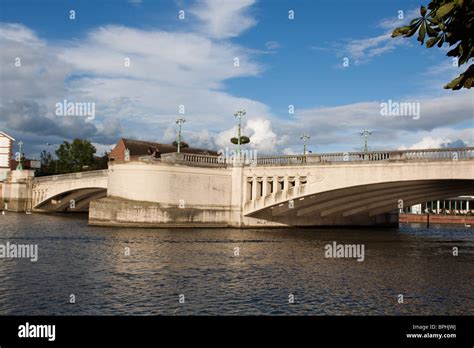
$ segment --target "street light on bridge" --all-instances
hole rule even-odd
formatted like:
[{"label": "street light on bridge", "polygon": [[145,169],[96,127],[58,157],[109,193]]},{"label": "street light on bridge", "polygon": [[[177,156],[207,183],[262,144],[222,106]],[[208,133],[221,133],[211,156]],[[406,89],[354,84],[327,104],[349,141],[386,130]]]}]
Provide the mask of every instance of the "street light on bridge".
[{"label": "street light on bridge", "polygon": [[240,157],[241,147],[241,118],[246,115],[246,113],[245,109],[241,109],[234,113],[234,117],[237,117],[239,121],[238,126],[237,145],[237,152]]},{"label": "street light on bridge", "polygon": [[359,135],[364,136],[364,152],[368,152],[368,136],[373,134],[372,133],[370,130],[363,130],[363,131],[359,133],[361,134]]},{"label": "street light on bridge", "polygon": [[306,155],[307,153],[307,142],[310,138],[310,135],[306,133],[301,136],[300,137],[301,141],[302,139],[304,143],[304,147],[303,154]]},{"label": "street light on bridge", "polygon": [[19,152],[19,153],[17,157],[18,164],[17,165],[16,170],[21,170],[23,169],[22,164],[22,149],[23,143],[24,142],[20,141],[18,142]]},{"label": "street light on bridge", "polygon": [[178,124],[177,149],[177,153],[180,153],[181,143],[181,138],[182,124],[186,123],[185,122],[185,118],[181,116],[179,116],[176,120],[176,124]]}]

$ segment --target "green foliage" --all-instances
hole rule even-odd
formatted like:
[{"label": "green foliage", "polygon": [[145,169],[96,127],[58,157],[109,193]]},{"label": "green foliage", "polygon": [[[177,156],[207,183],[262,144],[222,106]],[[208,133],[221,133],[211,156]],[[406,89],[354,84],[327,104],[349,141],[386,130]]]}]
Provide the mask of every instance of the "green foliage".
[{"label": "green foliage", "polygon": [[[240,139],[240,144],[242,145],[250,143],[250,138],[246,136],[241,136]],[[233,137],[232,139],[231,137],[231,143],[237,145],[238,143],[238,139],[237,137]]]},{"label": "green foliage", "polygon": [[107,169],[109,160],[107,151],[101,156],[95,156],[96,149],[88,140],[74,139],[72,143],[64,141],[56,151],[57,159],[54,158],[50,152],[43,150],[40,155],[41,166],[36,175],[41,176],[79,172],[83,171]]},{"label": "green foliage", "polygon": [[[185,142],[181,141],[180,144],[180,149],[188,148],[190,146]],[[178,144],[177,140],[176,142],[175,140],[172,144],[173,146],[177,148]]]},{"label": "green foliage", "polygon": [[103,152],[105,153],[100,157],[95,156],[94,159],[94,163],[93,163],[91,168],[94,170],[98,170],[107,169],[108,167],[109,155],[107,152]]},{"label": "green foliage", "polygon": [[41,168],[39,170],[37,174],[37,176],[51,175],[55,174],[56,168],[55,170],[56,162],[51,153],[44,150],[43,150],[40,155]]},{"label": "green foliage", "polygon": [[57,172],[61,174],[64,173],[70,173],[93,169],[96,162],[94,154],[96,153],[96,149],[88,140],[74,139],[71,143],[64,141],[55,152],[58,158],[57,168]]},{"label": "green foliage", "polygon": [[[436,45],[441,48],[445,43],[454,48],[447,52],[447,57],[458,57],[458,67],[468,62],[474,55],[473,41],[474,1],[470,0],[432,0],[427,7],[421,6],[420,11],[421,17],[413,19],[409,25],[395,29],[392,34],[392,37],[402,36],[407,37],[411,37],[418,31],[417,41],[423,45],[426,37],[426,47],[430,48]],[[452,81],[443,88],[447,89],[458,90],[464,87],[469,89],[474,83],[474,64],[471,64],[466,71]]]}]

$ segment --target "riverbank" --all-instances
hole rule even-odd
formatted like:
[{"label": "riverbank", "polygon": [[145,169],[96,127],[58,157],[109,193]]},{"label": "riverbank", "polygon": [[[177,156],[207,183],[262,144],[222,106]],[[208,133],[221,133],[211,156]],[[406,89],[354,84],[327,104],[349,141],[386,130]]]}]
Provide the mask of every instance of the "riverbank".
[{"label": "riverbank", "polygon": [[[466,224],[470,225],[474,224],[474,216],[447,215],[433,215],[429,214],[429,223],[448,224]],[[399,214],[399,223],[426,223],[428,218],[427,214]]]}]

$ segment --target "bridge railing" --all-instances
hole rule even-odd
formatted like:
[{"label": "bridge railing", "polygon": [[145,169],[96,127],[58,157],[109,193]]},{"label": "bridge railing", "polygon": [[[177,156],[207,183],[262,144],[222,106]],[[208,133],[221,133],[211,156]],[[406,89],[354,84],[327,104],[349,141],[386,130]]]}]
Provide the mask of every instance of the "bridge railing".
[{"label": "bridge railing", "polygon": [[417,150],[376,151],[364,152],[325,153],[320,154],[277,156],[257,157],[257,166],[280,165],[299,165],[325,163],[358,163],[366,161],[370,162],[383,161],[439,160],[474,159],[474,147],[468,147],[464,148],[429,149]]},{"label": "bridge railing", "polygon": [[297,165],[306,164],[309,156],[301,155],[287,155],[285,156],[275,156],[261,157],[257,157],[257,165]]},{"label": "bridge railing", "polygon": [[80,172],[74,173],[54,175],[39,177],[34,178],[34,182],[37,183],[56,181],[64,181],[80,179],[85,178],[90,178],[103,177],[108,175],[108,170],[98,170],[94,171]]},{"label": "bridge railing", "polygon": [[227,165],[225,158],[220,156],[210,155],[197,154],[185,153],[170,153],[166,154],[161,154],[161,162],[184,164],[202,166],[219,167],[223,167]]}]

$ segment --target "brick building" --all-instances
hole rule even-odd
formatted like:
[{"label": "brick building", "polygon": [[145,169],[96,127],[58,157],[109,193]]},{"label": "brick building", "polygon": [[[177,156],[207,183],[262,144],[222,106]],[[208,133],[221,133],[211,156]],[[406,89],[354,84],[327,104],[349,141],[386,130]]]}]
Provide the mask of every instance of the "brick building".
[{"label": "brick building", "polygon": [[[27,159],[23,157],[22,162],[22,168],[26,170],[33,170],[40,169],[41,167],[41,162],[40,160],[32,159]],[[11,161],[11,170],[15,170],[17,167],[19,163],[14,159],[12,160]]]},{"label": "brick building", "polygon": [[[116,160],[121,161],[125,160],[125,152],[128,148],[130,156],[130,161],[138,160],[140,157],[147,156],[151,156],[156,158],[160,158],[161,154],[172,153],[177,151],[175,146],[171,145],[145,141],[121,138],[109,155],[109,160],[112,161]],[[186,153],[216,155],[217,157],[217,152],[209,150],[189,147],[181,148],[181,152]]]}]

